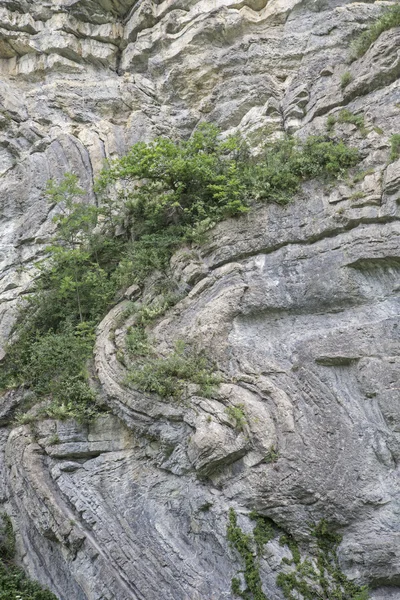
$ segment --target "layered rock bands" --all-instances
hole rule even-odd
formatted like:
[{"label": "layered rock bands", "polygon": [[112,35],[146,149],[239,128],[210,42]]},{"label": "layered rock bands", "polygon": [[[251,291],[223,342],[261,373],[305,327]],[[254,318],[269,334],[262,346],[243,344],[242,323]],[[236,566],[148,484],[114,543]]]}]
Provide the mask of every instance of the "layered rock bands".
[{"label": "layered rock bands", "polygon": [[[255,509],[301,541],[308,542],[310,522],[326,519],[344,534],[338,558],[347,577],[371,585],[373,600],[400,598],[400,441],[399,320],[400,258],[399,235],[400,161],[388,163],[390,135],[400,132],[400,28],[385,31],[362,58],[349,62],[349,42],[391,3],[336,0],[0,0],[0,336],[3,344],[9,334],[18,298],[29,289],[31,273],[53,231],[53,210],[43,195],[46,181],[74,171],[88,192],[86,201],[94,202],[93,181],[107,159],[122,155],[133,143],[160,135],[187,136],[201,121],[213,121],[224,131],[240,131],[255,148],[283,131],[303,137],[326,132],[326,119],[344,109],[364,116],[364,130],[351,123],[336,124],[336,134],[360,149],[363,159],[357,181],[342,181],[329,189],[321,183],[308,183],[291,205],[259,207],[240,219],[217,225],[205,246],[173,256],[173,274],[191,291],[157,325],[152,333],[162,349],[171,348],[177,339],[187,339],[209,352],[227,378],[211,400],[195,396],[180,406],[124,388],[124,368],[116,358],[125,341],[124,304],[115,307],[99,327],[95,360],[97,373],[109,412],[87,427],[68,422],[44,421],[33,432],[29,426],[11,427],[8,418],[20,396],[9,394],[1,402],[1,500],[14,521],[20,560],[29,575],[50,587],[61,600],[215,600],[232,598],[231,579],[241,567],[226,538],[227,511],[233,507],[240,517]],[[275,578],[285,550],[276,541],[269,543],[260,567],[264,590],[270,600],[283,599]],[[241,407],[246,423],[238,431],[227,407]],[[273,447],[278,460],[264,460]],[[347,71],[348,86],[340,84]]]}]

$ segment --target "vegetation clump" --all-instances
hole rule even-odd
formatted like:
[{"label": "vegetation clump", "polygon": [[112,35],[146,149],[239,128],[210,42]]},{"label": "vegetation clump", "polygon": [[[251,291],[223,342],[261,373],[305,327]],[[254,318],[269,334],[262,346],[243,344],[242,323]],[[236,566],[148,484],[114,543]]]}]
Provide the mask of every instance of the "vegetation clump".
[{"label": "vegetation clump", "polygon": [[364,55],[370,47],[380,36],[383,32],[395,27],[400,26],[400,3],[395,4],[381,15],[374,23],[369,26],[367,30],[360,34],[352,44],[352,54],[353,58],[358,58]]},{"label": "vegetation clump", "polygon": [[312,534],[316,542],[316,554],[310,558],[302,560],[299,548],[295,540],[289,536],[281,536],[280,541],[281,545],[288,547],[292,555],[292,561],[283,558],[282,565],[292,565],[291,571],[282,571],[277,577],[277,582],[287,600],[310,600],[332,598],[339,600],[365,600],[369,598],[368,589],[357,585],[350,581],[340,569],[337,556],[337,549],[341,541],[341,536],[335,533],[323,519],[316,525],[312,527]]},{"label": "vegetation clump", "polygon": [[392,162],[396,161],[400,156],[400,134],[395,134],[391,136],[390,141],[391,147],[389,161]]},{"label": "vegetation clump", "polygon": [[350,72],[348,71],[347,71],[341,75],[341,88],[343,89],[348,86],[351,82],[352,80],[352,76]]},{"label": "vegetation clump", "polygon": [[368,129],[366,128],[363,115],[357,115],[353,113],[347,109],[342,109],[339,113],[337,117],[334,115],[329,115],[326,124],[328,132],[332,131],[336,123],[344,124],[346,123],[355,125],[362,135],[365,136],[368,134]]},{"label": "vegetation clump", "polygon": [[271,445],[269,449],[264,458],[264,462],[268,464],[272,463],[276,463],[279,458],[279,452],[275,447],[274,445]]},{"label": "vegetation clump", "polygon": [[363,115],[357,115],[353,113],[347,109],[342,109],[339,113],[337,121],[339,123],[347,123],[355,125],[360,131],[365,136],[368,132],[366,128]]},{"label": "vegetation clump", "polygon": [[15,552],[15,540],[13,531],[11,521],[7,515],[2,515],[3,525],[0,531],[1,540],[0,543],[0,600],[56,600],[56,597],[49,591],[42,588],[39,584],[28,579],[20,568],[17,568],[13,563]]},{"label": "vegetation clump", "polygon": [[[311,558],[303,559],[298,545],[294,538],[287,534],[281,535],[279,541],[281,546],[287,547],[293,558],[282,558],[281,571],[277,577],[277,582],[286,600],[314,600],[318,599],[355,600],[367,600],[369,596],[367,588],[359,586],[348,580],[340,569],[337,557],[337,550],[342,538],[332,530],[324,520],[310,529],[316,544],[316,551],[312,551]],[[233,548],[237,551],[244,565],[242,573],[245,586],[244,590],[240,577],[233,577],[232,582],[232,592],[237,596],[247,600],[269,600],[262,589],[262,583],[260,575],[260,560],[264,552],[264,546],[277,536],[278,529],[270,519],[252,511],[249,516],[255,523],[252,534],[245,534],[239,526],[235,511],[231,508],[228,515],[227,538]]]},{"label": "vegetation clump", "polygon": [[220,383],[220,379],[212,373],[214,367],[202,352],[194,352],[188,345],[181,341],[176,344],[174,351],[165,357],[151,357],[129,370],[127,378],[127,382],[143,392],[153,392],[164,398],[171,398],[182,400],[189,384],[194,384],[198,386],[200,395],[207,397],[213,392],[213,388]]},{"label": "vegetation clump", "polygon": [[239,404],[235,406],[230,406],[226,407],[225,411],[229,418],[233,420],[235,424],[235,428],[239,430],[243,431],[247,423],[246,416],[244,410],[244,404]]},{"label": "vegetation clump", "polygon": [[231,584],[232,591],[235,595],[247,600],[269,600],[262,589],[262,583],[259,571],[259,558],[262,553],[264,545],[273,537],[272,528],[269,530],[269,523],[263,521],[263,517],[252,514],[254,519],[256,520],[255,535],[245,534],[238,525],[236,512],[231,508],[229,511],[229,520],[227,530],[227,538],[231,545],[239,554],[244,564],[243,578],[246,585],[245,590],[242,590],[240,578],[234,577]]},{"label": "vegetation clump", "polygon": [[290,201],[299,190],[302,182],[314,178],[321,177],[327,180],[344,175],[348,169],[356,165],[360,159],[358,150],[348,147],[343,141],[335,142],[322,136],[311,136],[301,145],[293,139],[289,138],[266,147],[264,158],[247,168],[246,173],[246,186],[254,199],[284,204]]},{"label": "vegetation clump", "polygon": [[[244,142],[235,135],[222,140],[218,129],[211,125],[203,125],[186,141],[175,142],[161,137],[148,144],[136,143],[126,156],[113,162],[103,171],[97,186],[99,202],[97,207],[85,201],[85,192],[79,187],[77,177],[68,173],[60,183],[49,181],[46,194],[55,215],[56,233],[45,260],[37,265],[38,273],[32,292],[26,296],[5,358],[0,365],[0,390],[23,385],[50,405],[46,413],[59,418],[75,417],[84,420],[90,419],[98,410],[89,376],[96,327],[112,305],[119,301],[124,290],[134,283],[142,285],[152,272],[167,273],[171,256],[179,246],[201,239],[205,232],[220,220],[246,213],[254,201],[287,203],[299,189],[302,181],[316,177],[331,178],[341,176],[360,159],[357,150],[325,137],[312,137],[301,143],[289,138],[266,146],[264,156],[252,158]],[[130,383],[141,389],[175,397],[180,395],[190,378],[204,389],[213,384],[214,378],[206,373],[210,366],[204,356],[194,354],[188,349],[175,351],[164,359],[153,356],[143,330],[131,329],[128,338],[128,348],[138,365],[129,374]]]}]

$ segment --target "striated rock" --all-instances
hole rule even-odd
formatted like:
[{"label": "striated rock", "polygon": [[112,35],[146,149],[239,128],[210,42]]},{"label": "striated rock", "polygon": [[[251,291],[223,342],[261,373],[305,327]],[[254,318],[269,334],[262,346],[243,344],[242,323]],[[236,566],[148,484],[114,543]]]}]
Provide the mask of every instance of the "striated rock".
[{"label": "striated rock", "polygon": [[[11,393],[3,397],[0,419],[0,498],[15,525],[19,560],[29,574],[51,588],[61,600],[219,600],[232,598],[231,579],[243,567],[225,539],[228,511],[234,507],[245,531],[249,530],[248,512],[257,510],[308,547],[310,522],[326,519],[344,535],[339,550],[340,566],[351,579],[372,586],[372,600],[390,600],[400,596],[400,559],[398,523],[400,439],[399,354],[399,160],[389,164],[390,137],[400,129],[398,27],[383,33],[362,58],[349,63],[349,42],[381,13],[387,2],[320,2],[293,0],[172,0],[163,2],[124,0],[0,0],[0,344],[9,336],[19,298],[30,289],[36,261],[43,257],[53,229],[54,209],[44,197],[46,181],[74,171],[87,192],[84,202],[94,202],[93,182],[106,160],[123,154],[132,143],[159,135],[187,135],[203,120],[215,122],[225,131],[242,133],[257,151],[265,140],[290,132],[303,139],[310,135],[325,135],[328,115],[337,116],[343,108],[365,118],[365,132],[350,123],[335,123],[333,133],[360,149],[363,160],[353,180],[339,181],[333,190],[318,182],[308,182],[290,206],[258,206],[244,217],[217,225],[202,247],[179,250],[171,261],[172,271],[188,295],[155,324],[151,332],[162,354],[182,339],[208,351],[225,380],[210,398],[202,398],[194,385],[187,402],[173,403],[126,387],[126,368],[120,359],[130,318],[126,300],[113,309],[98,328],[95,362],[102,398],[110,411],[89,426],[47,420],[33,426],[11,425],[21,396]],[[268,600],[283,600],[275,579],[286,551],[274,540],[268,543],[259,567]],[[139,299],[142,291],[132,285],[125,300]],[[341,77],[348,70],[351,82],[342,90]]]}]

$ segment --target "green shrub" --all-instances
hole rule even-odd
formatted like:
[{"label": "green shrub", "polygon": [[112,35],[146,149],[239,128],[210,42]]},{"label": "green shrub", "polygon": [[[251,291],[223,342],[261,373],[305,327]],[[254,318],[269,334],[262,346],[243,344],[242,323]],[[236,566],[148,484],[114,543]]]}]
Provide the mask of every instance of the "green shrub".
[{"label": "green shrub", "polygon": [[330,132],[333,130],[336,123],[336,117],[332,114],[327,117],[326,126],[328,132]]},{"label": "green shrub", "polygon": [[341,75],[341,88],[343,89],[349,85],[352,80],[352,76],[350,72],[348,71],[347,71]]},{"label": "green shrub", "polygon": [[334,142],[328,138],[321,136],[311,136],[305,142],[301,144],[290,138],[267,146],[264,158],[247,169],[247,187],[256,199],[284,204],[291,200],[303,181],[319,177],[327,179],[341,176],[350,168],[357,164],[360,159],[358,151],[345,145],[342,141]]},{"label": "green shrub", "polygon": [[257,547],[258,557],[262,553],[263,547],[266,540],[268,541],[268,536],[260,527],[257,536],[257,542],[255,543],[253,536],[249,534],[245,534],[237,524],[237,516],[232,507],[229,511],[229,517],[227,531],[227,538],[231,545],[237,552],[241,558],[244,565],[244,580],[246,585],[246,589],[242,591],[239,578],[233,577],[231,586],[233,594],[244,599],[253,600],[268,600],[262,589],[262,583],[259,570],[259,565],[253,547]]},{"label": "green shrub", "polygon": [[140,327],[130,327],[127,333],[126,340],[128,352],[133,356],[137,356],[141,357],[148,356],[150,352],[150,347],[147,335],[144,329]]},{"label": "green shrub", "polygon": [[264,458],[264,462],[268,464],[277,462],[277,461],[279,457],[279,453],[275,447],[274,445],[271,445],[267,453]]},{"label": "green shrub", "polygon": [[212,373],[213,366],[204,354],[194,352],[180,341],[176,346],[174,351],[165,358],[149,358],[128,371],[127,383],[144,392],[153,392],[164,398],[173,398],[180,400],[184,397],[188,384],[193,383],[198,385],[200,394],[206,397],[213,393],[213,388],[220,383],[219,378]]},{"label": "green shrub", "polygon": [[[86,336],[81,337],[77,335],[79,330],[70,328],[58,333],[51,332],[36,335],[29,329],[26,336],[24,332],[9,348],[6,365],[2,369],[3,387],[15,386],[23,383],[27,386],[39,397],[49,397],[53,400],[49,412],[54,412],[57,406],[64,407],[65,413],[64,418],[75,417],[84,420],[92,415],[94,409],[95,397],[86,380],[85,364],[92,352],[92,340]],[[34,419],[32,415],[27,415],[28,421],[23,415],[19,415],[18,422],[23,424]]]},{"label": "green shrub", "polygon": [[357,58],[363,56],[369,48],[379,37],[383,32],[392,28],[400,26],[400,4],[396,4],[385,12],[358,37],[353,43],[351,49],[353,58]]},{"label": "green shrub", "polygon": [[400,158],[400,134],[395,134],[391,136],[390,140],[391,148],[389,160],[391,162],[393,162]]},{"label": "green shrub", "polygon": [[1,516],[2,521],[2,525],[0,528],[1,543],[0,544],[0,560],[8,561],[13,559],[15,554],[15,538],[13,530],[12,523],[10,518],[7,514],[3,513]]},{"label": "green shrub", "polygon": [[[311,558],[303,559],[298,545],[295,539],[289,534],[280,535],[279,542],[281,546],[287,547],[291,554],[291,559],[284,557],[281,562],[281,568],[276,580],[286,600],[313,600],[319,599],[354,600],[368,600],[369,596],[367,587],[357,585],[348,579],[339,568],[337,552],[341,539],[323,519],[318,525],[313,526],[310,533],[315,539],[316,549],[311,549]],[[233,594],[247,600],[268,600],[262,589],[262,582],[260,574],[260,560],[264,553],[265,545],[279,534],[279,530],[269,518],[252,511],[249,516],[255,523],[252,533],[244,533],[238,525],[236,512],[231,508],[228,515],[227,538],[232,548],[236,550],[240,557],[243,567],[242,573],[246,588],[242,589],[241,578],[233,577],[231,587]]]},{"label": "green shrub", "polygon": [[[101,175],[98,185],[100,201],[97,207],[87,204],[76,176],[67,173],[61,182],[50,181],[46,192],[48,200],[57,212],[54,221],[57,227],[53,242],[47,249],[47,258],[39,264],[33,292],[25,298],[12,339],[6,349],[6,357],[0,365],[0,389],[6,389],[23,384],[32,390],[38,398],[50,400],[49,414],[60,418],[72,416],[82,419],[91,417],[96,411],[93,393],[88,382],[87,364],[92,356],[96,326],[129,285],[135,282],[142,285],[152,272],[167,273],[171,256],[181,244],[201,240],[207,230],[222,219],[247,213],[253,200],[285,203],[298,191],[302,181],[315,177],[330,178],[340,176],[359,160],[358,151],[324,137],[309,138],[303,144],[289,138],[266,147],[264,157],[252,160],[245,143],[236,135],[220,140],[219,132],[213,125],[203,125],[186,141],[173,142],[165,138],[159,138],[149,144],[136,143],[126,156],[113,162]],[[153,364],[142,364],[131,375],[131,381],[142,389],[174,396],[173,387],[182,392],[182,381],[189,381],[188,371],[202,371],[202,359],[198,357],[196,370],[192,358],[174,353],[166,361],[166,367],[161,367],[162,360],[152,357]],[[148,351],[144,333],[132,329],[127,340],[130,354],[144,357]],[[145,307],[135,327],[145,328],[151,312],[164,311],[172,304],[169,299],[164,307]],[[116,196],[110,189],[116,182],[120,191]],[[198,383],[207,386],[205,374]],[[166,380],[160,383],[164,368]]]},{"label": "green shrub", "polygon": [[0,545],[0,600],[56,600],[56,597],[50,592],[43,589],[38,583],[28,580],[22,570],[11,564],[15,554],[15,539],[10,518],[6,515],[3,515],[3,525],[1,533],[2,541]]},{"label": "green shrub", "polygon": [[55,596],[49,591],[42,588],[38,583],[28,580],[22,570],[14,566],[10,566],[0,562],[0,600],[57,600]]},{"label": "green shrub", "polygon": [[248,208],[244,203],[245,190],[241,176],[241,164],[248,153],[239,138],[231,136],[222,142],[219,137],[219,130],[211,125],[203,124],[192,136],[189,140],[176,143],[166,138],[159,138],[149,144],[141,143],[135,144],[126,156],[111,163],[109,169],[104,171],[97,188],[104,191],[112,183],[122,180],[129,183],[129,188],[125,196],[125,224],[130,231],[133,227],[135,237],[153,234],[171,226],[193,226],[207,218],[217,221],[227,217],[247,212]]}]

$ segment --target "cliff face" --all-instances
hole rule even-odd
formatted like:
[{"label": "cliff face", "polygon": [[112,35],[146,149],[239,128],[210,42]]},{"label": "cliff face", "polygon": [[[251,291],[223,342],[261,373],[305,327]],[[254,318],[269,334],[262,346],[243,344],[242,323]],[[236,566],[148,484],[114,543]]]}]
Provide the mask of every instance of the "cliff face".
[{"label": "cliff face", "polygon": [[[109,413],[86,428],[71,422],[44,421],[34,428],[9,426],[9,417],[20,396],[9,394],[1,404],[1,498],[15,525],[20,559],[29,574],[51,588],[61,600],[184,600],[233,598],[230,581],[243,566],[225,538],[229,508],[242,515],[256,509],[307,546],[310,522],[327,521],[337,526],[344,537],[339,549],[340,566],[349,578],[371,585],[373,600],[400,598],[399,469],[400,452],[399,365],[399,237],[400,160],[389,163],[389,136],[400,131],[400,28],[385,31],[363,57],[349,64],[349,41],[390,4],[315,0],[56,0],[0,0],[0,293],[0,333],[4,341],[10,330],[17,298],[29,288],[29,267],[40,257],[53,229],[52,212],[42,194],[47,180],[75,171],[93,202],[91,186],[105,159],[120,156],[132,143],[159,135],[188,135],[201,119],[217,123],[223,130],[243,132],[255,148],[275,132],[288,131],[302,137],[326,132],[327,117],[345,109],[364,116],[364,126],[337,122],[334,132],[362,151],[361,177],[329,187],[309,182],[295,201],[286,207],[261,207],[245,217],[216,226],[206,244],[192,252],[178,252],[171,263],[176,278],[190,286],[190,293],[153,328],[160,348],[170,348],[177,339],[188,339],[209,351],[228,378],[211,401],[194,395],[187,405],[175,405],[125,389],[124,370],[116,355],[125,348],[124,303],[113,309],[98,330],[95,365]],[[264,591],[270,600],[283,599],[275,579],[286,551],[275,539],[269,543],[260,565]],[[240,407],[245,421],[238,429],[228,407]],[[341,84],[344,73],[350,73],[348,86]]]}]

